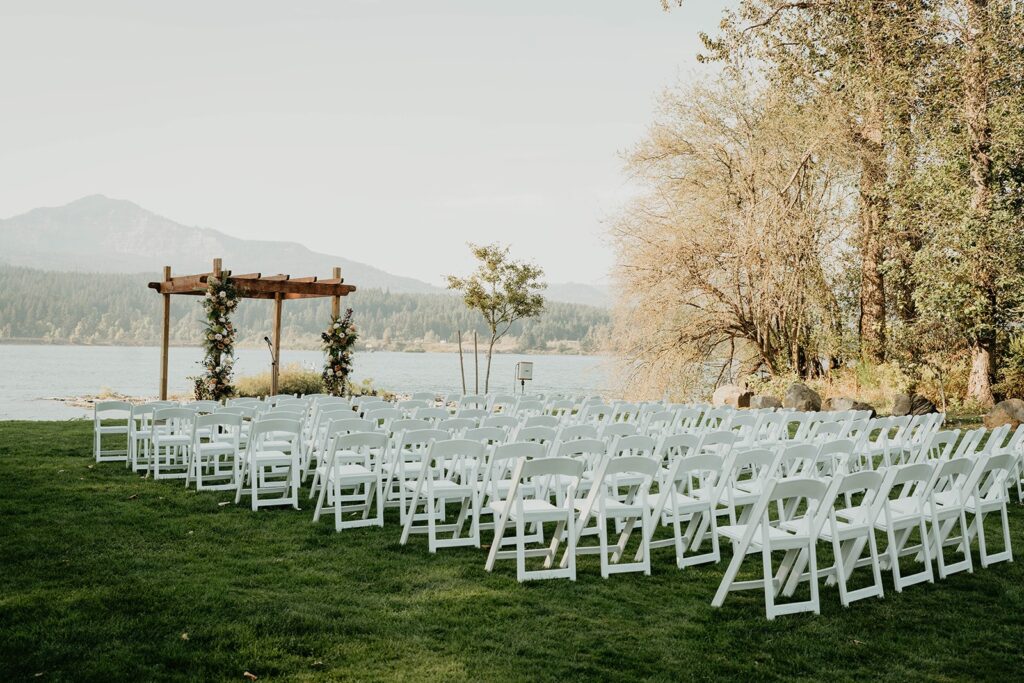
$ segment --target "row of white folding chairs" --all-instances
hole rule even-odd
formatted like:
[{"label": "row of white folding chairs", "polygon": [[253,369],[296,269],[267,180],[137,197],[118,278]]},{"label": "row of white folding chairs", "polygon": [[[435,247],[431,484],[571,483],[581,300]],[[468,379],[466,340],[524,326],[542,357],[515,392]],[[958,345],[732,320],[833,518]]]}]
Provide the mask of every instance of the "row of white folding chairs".
[{"label": "row of white folding chairs", "polygon": [[[504,415],[452,417],[441,408],[436,416],[421,410],[414,413],[422,417],[406,418],[404,413],[396,409],[383,408],[369,411],[366,416],[375,429],[382,429],[392,434],[392,447],[396,436],[405,430],[437,428],[447,431],[453,436],[460,436],[462,432],[480,427],[493,427],[502,429],[515,438],[519,438],[520,431],[527,430],[528,440],[537,440],[549,443],[563,438],[599,438],[607,440],[640,434],[640,428],[634,423],[614,423],[601,426],[584,423],[566,422],[559,418],[547,415],[535,415],[527,417]],[[799,428],[793,438],[784,438],[773,432],[758,431],[756,419],[750,415],[742,415],[731,423],[732,430],[737,434],[740,445],[748,446],[769,445],[782,442],[797,443],[807,441],[817,443],[829,439],[853,438],[855,442],[855,450],[860,454],[863,441],[870,431],[870,425],[860,424],[860,434],[851,434],[851,422],[816,423],[802,437]],[[306,445],[315,460],[316,453],[325,447],[323,424],[317,429],[317,438]],[[324,416],[351,418],[352,414],[339,407],[340,413],[323,413]],[[698,434],[716,430],[707,427],[688,432]],[[659,439],[672,434],[654,431]],[[872,461],[866,454],[862,454],[867,461]],[[787,424],[784,419],[780,424]]]},{"label": "row of white folding chairs", "polygon": [[[644,463],[649,463],[650,475],[640,478],[642,482],[645,478],[649,483],[659,479],[664,485],[659,487],[659,497],[670,496],[674,506],[672,515],[676,528],[675,538],[671,539],[679,555],[681,546],[688,546],[701,540],[704,534],[698,533],[680,538],[678,527],[682,521],[677,504],[686,491],[695,492],[692,488],[677,492],[674,485],[665,485],[664,460],[641,455],[625,455],[626,449],[622,449],[617,453],[618,457],[609,456],[607,450],[601,455],[600,448],[607,449],[607,444],[602,443],[594,449],[597,456],[597,465],[588,469],[586,457],[580,458],[580,450],[585,451],[585,444],[564,443],[565,449],[552,456],[551,449],[539,442],[503,444],[493,448],[487,471],[482,477],[476,469],[472,475],[468,474],[464,464],[473,458],[462,458],[459,465],[459,449],[486,449],[485,443],[461,440],[462,444],[453,444],[447,432],[438,432],[428,441],[427,457],[434,459],[425,467],[421,465],[414,481],[409,480],[404,471],[400,472],[402,480],[398,489],[403,520],[403,541],[407,540],[417,521],[425,522],[429,534],[431,524],[435,529],[431,536],[436,539],[433,546],[437,548],[436,535],[440,522],[445,518],[435,508],[439,487],[442,500],[448,500],[444,496],[458,497],[463,492],[456,489],[434,486],[435,476],[440,474],[450,478],[454,472],[465,479],[464,490],[475,494],[463,498],[463,506],[456,520],[447,526],[440,525],[445,531],[459,529],[466,521],[467,513],[470,518],[471,534],[480,534],[479,508],[490,495],[488,510],[493,514],[498,513],[498,533],[504,534],[506,524],[517,524],[517,534],[514,538],[516,547],[517,575],[522,579],[575,574],[575,548],[572,553],[572,567],[546,568],[538,574],[525,572],[525,542],[538,534],[535,530],[527,534],[525,530],[527,526],[536,525],[547,513],[554,514],[550,506],[559,507],[559,494],[566,514],[578,516],[564,518],[569,528],[562,528],[555,537],[570,539],[570,549],[579,541],[578,534],[588,523],[587,517],[596,515],[607,523],[610,514],[614,518],[615,510],[629,512],[638,509],[635,504],[630,504],[616,496],[614,500],[600,496],[601,492],[606,492],[606,486],[590,487],[587,500],[579,502],[574,495],[570,495],[570,485],[575,491],[585,487],[579,486],[586,480],[585,473],[591,472],[589,481],[602,481],[612,467],[611,475],[627,475],[627,480],[645,468]],[[242,460],[242,466],[251,468],[247,477],[244,471],[239,480],[236,501],[247,491],[242,484],[248,480],[254,509],[266,504],[290,504],[297,507],[298,480],[298,459],[295,454],[301,437],[301,430],[298,420],[280,419],[260,420],[254,427],[255,439],[250,439],[247,455]],[[727,533],[738,534],[736,530],[728,531],[729,527],[743,526],[736,510],[745,503],[752,505],[751,498],[758,500],[766,496],[769,486],[774,488],[777,474],[795,476],[799,479],[819,479],[801,476],[808,474],[814,475],[826,473],[830,470],[839,478],[850,476],[827,466],[821,470],[804,466],[795,470],[790,462],[788,472],[782,462],[785,450],[792,450],[780,446],[773,457],[770,449],[756,449],[752,451],[736,451],[732,466],[733,473],[726,477],[720,475],[722,482],[732,482],[727,488],[723,486],[721,490],[728,493],[724,502],[717,500],[706,517],[712,529],[711,538],[716,540],[718,533],[714,529],[716,517],[722,514],[721,506],[731,509],[727,514],[731,523],[726,525]],[[1016,467],[1018,460],[1015,454],[1005,453],[999,456],[988,454],[978,456],[975,450],[973,456],[961,457],[946,460],[939,456],[938,465],[928,462],[892,467],[885,470],[886,476],[891,472],[902,471],[929,472],[929,477],[938,477],[937,473],[942,472],[947,478],[957,474],[966,482],[971,475],[962,463],[976,463],[987,462],[993,463],[993,467],[1001,462],[999,457]],[[363,510],[368,523],[383,524],[382,510],[385,497],[390,494],[391,488],[380,482],[384,472],[381,466],[376,467],[376,473],[371,461],[364,459],[362,466],[365,471],[363,475],[364,500],[358,502],[354,509]],[[736,441],[736,435],[730,432],[720,432],[717,437],[712,435],[678,435],[677,442],[684,445],[688,436],[690,446],[701,450],[694,456],[676,457],[675,467],[685,469],[681,463],[694,463],[693,457],[717,458],[721,461],[731,453],[731,447]],[[1008,540],[1008,529],[1005,514],[1006,481],[1001,485],[990,485],[984,490],[976,482],[972,500],[981,501],[980,505],[975,502],[973,510],[976,517],[1002,506],[1004,538]],[[625,543],[620,548],[617,544],[610,552],[607,542],[607,525],[598,524],[597,532],[600,540],[599,551],[602,557],[602,573],[606,575],[616,570],[634,570],[636,562],[618,566]],[[411,444],[407,434],[403,436],[402,445],[397,458],[387,458],[389,435],[381,433],[371,434],[344,434],[353,441],[373,439],[381,450],[382,463],[390,460],[392,464],[391,475],[395,473],[399,463],[406,462],[402,452]],[[933,494],[932,504],[933,514],[939,514],[935,510],[934,494],[946,494],[947,489],[939,490],[935,483],[916,486],[917,495],[899,495],[896,502],[911,502],[924,500],[924,490]],[[512,494],[513,485],[519,495],[532,490],[537,491],[544,489],[540,500],[533,506],[538,514],[531,516]],[[975,524],[982,548],[982,563],[1009,557],[1009,546],[996,558],[986,555],[981,525]],[[488,557],[488,566],[493,567],[494,560],[499,559],[507,552],[500,537],[492,545],[493,558]],[[642,549],[638,553],[639,568],[649,572],[649,549]],[[339,508],[345,501],[336,497],[331,501],[332,489],[328,487],[321,487],[321,498],[327,498]],[[775,596],[775,584],[773,590],[766,592],[766,608],[770,616],[784,612],[773,611],[772,602]],[[929,564],[924,576],[930,576],[928,537],[925,533],[925,539],[917,552],[924,555]],[[556,487],[543,486],[534,480],[542,476],[548,481],[557,478],[563,480]],[[898,591],[913,580],[923,580],[920,573],[914,577],[906,577],[906,582],[898,577],[896,582]],[[943,530],[938,528],[939,535],[935,537],[936,549],[941,547],[949,539],[942,536]],[[259,499],[258,493],[278,492],[279,496],[269,501]],[[898,576],[898,555],[905,549],[897,544],[895,548],[896,562],[893,568],[894,576]],[[417,507],[421,504],[414,496],[426,495],[424,512],[417,514]],[[644,538],[650,541],[647,535],[653,531],[653,524],[642,522]],[[511,462],[515,462],[516,473],[509,479],[503,479]],[[359,458],[358,449],[342,448],[342,452],[347,452],[349,458]],[[970,539],[970,532],[961,519],[961,538]],[[281,445],[282,433],[291,435],[285,439],[291,450],[289,454]],[[554,553],[550,548],[539,550],[550,561],[554,559]],[[707,453],[704,444],[715,445],[716,440],[720,447],[717,453],[712,450]],[[967,547],[965,560],[955,566],[963,566],[964,561],[969,563],[969,544],[961,543],[961,548]],[[375,495],[377,515],[370,519],[368,513],[374,501]],[[687,513],[688,529],[696,522],[692,511]],[[853,473],[863,479],[869,479],[869,474],[880,476],[878,472]],[[475,495],[478,509],[475,515],[465,507],[473,505]],[[748,481],[744,488],[737,478],[746,472]],[[968,499],[961,507],[964,515],[971,510]],[[952,569],[943,567],[942,560],[938,558],[940,575]],[[408,491],[410,486],[417,487],[411,490],[408,505],[402,491]],[[345,470],[350,478],[356,472],[351,468],[357,463],[349,463],[349,469]],[[709,480],[698,478],[698,484],[703,483],[703,488],[707,491]],[[595,489],[598,493],[595,512],[595,501],[589,496]],[[738,541],[742,546],[747,530],[746,526]],[[318,501],[316,516],[320,515],[324,506]],[[526,463],[539,460],[551,461],[546,464],[530,464]],[[505,470],[495,470],[496,463],[504,463]],[[986,508],[986,496],[990,497],[993,507]],[[817,459],[829,444],[821,444]],[[991,434],[990,444],[1001,440]],[[679,470],[666,481],[675,481]],[[911,480],[900,479],[898,483],[902,486]],[[665,518],[663,499],[660,514]],[[438,443],[448,443],[446,447],[434,446]],[[633,517],[629,527],[631,529],[637,518]],[[273,449],[265,449],[266,444],[273,444]],[[442,449],[435,454],[429,453],[436,448]],[[794,521],[785,517],[782,522],[787,523]],[[749,540],[753,547],[757,546],[757,541]],[[817,610],[815,586],[815,596],[812,600]],[[565,485],[565,478],[572,480],[569,485]],[[452,481],[451,485],[458,486],[460,481]],[[435,501],[429,502],[430,495],[435,496]],[[647,520],[657,516],[652,509],[652,514]],[[717,561],[717,548],[712,552]],[[496,453],[506,457],[493,458]],[[523,511],[517,518],[517,510]],[[946,463],[961,463],[957,465],[950,465]],[[684,555],[679,566],[683,566]],[[624,522],[621,529],[627,529]],[[520,472],[520,466],[526,468]],[[551,547],[555,547],[553,538]],[[528,475],[523,480],[524,472]],[[577,457],[564,454],[571,453]],[[813,570],[811,575],[817,577]],[[809,447],[813,444],[802,444]],[[351,478],[346,482],[353,483]],[[643,510],[647,509],[646,501]],[[916,482],[922,484],[920,478]],[[922,509],[919,502],[917,508]],[[772,458],[772,464],[767,463]],[[1011,469],[1009,464],[1005,469]],[[327,482],[333,485],[333,480]],[[563,559],[563,564],[569,560]],[[642,453],[642,449],[635,450]],[[936,528],[933,524],[933,533]]]},{"label": "row of white folding chairs", "polygon": [[[632,517],[624,532],[625,539],[639,518],[648,545],[654,528],[651,518],[668,515],[675,527],[674,543],[681,568],[694,560],[718,560],[718,550],[694,558],[685,556],[685,548],[700,541],[704,534],[692,532],[702,510],[714,544],[719,534],[746,548],[759,548],[757,539],[748,537],[751,525],[736,513],[736,506],[756,507],[763,500],[775,501],[788,488],[772,489],[782,472],[782,448],[736,452],[730,476],[721,476],[726,458],[710,452],[678,458],[668,479],[660,478],[659,494],[652,507],[642,483],[659,480],[660,461],[652,457],[599,455],[597,471],[588,478],[585,462],[571,456],[553,455],[540,444],[516,443],[497,446],[482,478],[477,474],[484,447],[480,442],[443,439],[444,434],[437,434],[425,454],[413,460],[421,464],[411,479],[400,475],[403,534],[403,544],[416,531],[428,532],[431,552],[445,544],[479,544],[480,517],[484,509],[497,517],[497,532],[488,561],[489,570],[497,559],[515,556],[520,580],[575,575],[575,560],[563,558],[563,567],[551,568],[557,543],[527,554],[524,543],[536,532],[526,533],[525,528],[543,521],[563,520],[567,526],[556,531],[556,537],[568,539],[573,559],[579,534],[596,515],[603,576],[620,569],[649,571],[649,547],[642,546],[634,563],[618,564],[624,545],[608,546],[606,522],[619,513]],[[935,554],[941,578],[964,567],[970,568],[969,543],[972,532],[979,535],[983,565],[1010,557],[1009,547],[995,556],[986,553],[983,530],[977,523],[971,533],[963,518],[968,512],[978,517],[997,509],[1003,514],[1004,543],[1009,539],[1005,510],[1005,475],[1017,462],[1016,455],[1002,454],[896,466],[883,470],[819,477],[814,469],[780,480],[846,482],[834,492],[848,500],[852,492],[889,482],[886,495],[878,498],[878,508],[863,524],[889,534],[888,554],[897,590],[931,577],[929,553]],[[923,541],[916,552],[924,554],[927,568],[911,577],[901,577],[897,557],[907,553],[906,538],[897,539],[894,532],[913,528],[893,522],[887,491],[897,487],[916,491],[911,495],[900,494],[892,504],[899,516],[910,510],[914,519],[932,518],[932,536],[920,525]],[[961,539],[967,539],[964,561],[947,567],[937,551],[948,544],[953,511],[961,517]],[[638,486],[627,500],[609,496],[605,486],[583,487],[584,482],[601,482],[608,476],[619,476],[611,490],[624,480]],[[869,593],[881,595],[880,579],[866,591],[845,591],[846,573],[836,575],[844,605]],[[815,531],[835,544],[850,540],[850,521],[840,527],[833,516],[828,531]],[[455,520],[445,525],[438,505],[455,497],[462,503]],[[496,478],[494,463],[516,461],[516,469],[510,480]],[[502,537],[508,523],[516,524],[515,551],[503,550]],[[524,560],[532,554],[547,557],[546,569],[527,572]],[[784,586],[774,586],[765,596],[769,617],[797,608],[773,608],[774,595]],[[689,480],[698,469],[699,488],[677,491],[670,482]],[[716,531],[715,520],[723,503],[731,507],[730,523]],[[980,476],[999,469],[1004,482],[986,486]],[[539,479],[570,478],[570,485],[553,489]],[[521,491],[544,491],[523,508]],[[325,496],[330,510],[331,494],[324,488],[315,517],[322,513]],[[374,487],[380,507],[389,486]],[[387,437],[377,433],[377,445],[386,454]],[[877,552],[873,548],[871,558],[877,576],[880,565]],[[700,490],[714,492],[704,500],[689,494]],[[590,493],[584,501],[577,500],[574,494],[582,488]],[[437,539],[441,531],[454,532],[451,539]],[[801,498],[813,498],[806,487],[799,489]],[[865,496],[857,514],[874,498]],[[785,516],[780,522],[792,526],[797,521]],[[343,438],[358,440],[370,436],[352,434]],[[686,534],[679,533],[682,521],[689,522]],[[722,584],[726,593],[733,588],[730,579]],[[874,540],[862,534],[858,537],[873,546]],[[816,579],[812,608],[817,610]],[[751,476],[743,483],[738,478],[746,471]],[[468,522],[470,535],[459,538]],[[383,523],[380,510],[372,523]],[[721,591],[715,602],[720,605],[725,596]],[[561,504],[556,492],[564,488]],[[887,520],[877,521],[883,510]],[[733,563],[742,562],[743,551]],[[828,491],[818,484],[819,494]],[[639,492],[642,505],[634,500]],[[962,495],[971,490],[973,498]],[[365,466],[365,476],[373,466]]]}]

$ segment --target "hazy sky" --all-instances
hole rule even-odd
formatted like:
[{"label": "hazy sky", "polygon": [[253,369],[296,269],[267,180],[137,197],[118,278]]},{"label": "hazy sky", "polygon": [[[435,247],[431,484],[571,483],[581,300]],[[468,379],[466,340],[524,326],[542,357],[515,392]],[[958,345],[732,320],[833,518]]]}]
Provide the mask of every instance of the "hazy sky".
[{"label": "hazy sky", "polygon": [[98,193],[129,200],[183,223],[216,228],[245,238],[286,239],[440,285],[441,274],[469,268],[464,242],[501,240],[546,268],[551,281],[601,282],[612,266],[605,221],[630,193],[619,155],[644,134],[660,90],[695,74],[698,30],[714,31],[724,0],[690,0],[680,9],[664,14],[658,0],[340,0],[330,2],[188,1],[158,2],[4,0],[0,14],[0,218]]}]

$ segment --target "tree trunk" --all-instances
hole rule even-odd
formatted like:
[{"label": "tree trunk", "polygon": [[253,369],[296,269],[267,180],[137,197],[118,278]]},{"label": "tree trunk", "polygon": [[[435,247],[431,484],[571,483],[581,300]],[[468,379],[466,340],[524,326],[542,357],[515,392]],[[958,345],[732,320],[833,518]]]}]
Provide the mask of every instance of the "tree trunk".
[{"label": "tree trunk", "polygon": [[[988,259],[992,258],[988,237],[991,206],[992,163],[990,154],[992,133],[989,115],[990,46],[989,15],[988,0],[967,0],[966,62],[964,72],[964,117],[969,139],[969,168],[973,189],[971,201],[971,219],[977,223],[978,237],[976,260],[978,264],[978,285],[986,299],[994,302],[995,298],[993,279]],[[994,333],[978,334],[972,348],[972,363],[967,395],[986,406],[995,402],[991,385],[994,372],[995,348]],[[974,327],[984,329],[991,327],[991,320],[974,320]],[[985,317],[994,315],[994,309],[980,312]]]},{"label": "tree trunk", "polygon": [[886,339],[886,310],[885,285],[882,270],[884,258],[884,232],[888,216],[886,188],[886,165],[884,92],[889,85],[884,81],[885,65],[885,46],[880,43],[878,30],[885,15],[883,3],[875,1],[866,4],[867,14],[863,28],[869,77],[860,127],[857,135],[861,162],[860,193],[861,214],[860,233],[861,268],[860,313],[861,356],[866,361],[878,363],[885,361]]},{"label": "tree trunk", "polygon": [[879,114],[876,110],[872,115],[874,122],[866,126],[861,141],[862,163],[860,185],[861,219],[860,232],[861,269],[860,316],[861,353],[863,360],[873,362],[883,362],[885,358],[886,330],[886,308],[884,278],[881,270],[884,258],[882,231],[886,213],[886,206],[883,194],[885,181],[884,152]]},{"label": "tree trunk", "polygon": [[994,401],[991,385],[991,378],[993,359],[992,351],[989,344],[978,342],[972,346],[972,361],[967,390],[968,397],[974,399],[983,405],[992,405]]},{"label": "tree trunk", "polygon": [[491,371],[491,364],[494,346],[496,341],[494,337],[492,337],[488,347],[486,368],[485,377],[485,394],[489,392],[489,382]]},{"label": "tree trunk", "polygon": [[890,206],[889,237],[888,245],[894,257],[893,269],[887,272],[886,287],[889,291],[895,314],[904,325],[910,325],[916,320],[917,314],[914,298],[915,284],[913,270],[914,257],[921,247],[921,231],[912,217],[911,208],[907,203],[907,198],[900,193],[910,185],[914,172],[914,153],[912,119],[908,109],[904,109],[897,118],[897,126],[891,143],[894,169],[897,208]]}]

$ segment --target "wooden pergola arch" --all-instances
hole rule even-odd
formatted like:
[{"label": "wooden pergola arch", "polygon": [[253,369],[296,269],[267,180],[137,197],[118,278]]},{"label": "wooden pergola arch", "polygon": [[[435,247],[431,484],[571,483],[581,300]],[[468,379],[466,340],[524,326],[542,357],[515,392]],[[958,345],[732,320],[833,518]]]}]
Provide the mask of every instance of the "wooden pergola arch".
[{"label": "wooden pergola arch", "polygon": [[[209,277],[229,276],[236,288],[240,298],[261,299],[273,299],[275,303],[272,345],[275,359],[279,359],[282,311],[283,300],[332,297],[332,315],[340,316],[340,299],[357,290],[354,285],[344,284],[340,267],[334,267],[332,277],[327,279],[319,279],[315,276],[294,278],[287,274],[265,275],[258,273],[232,274],[231,270],[222,270],[222,258],[214,258],[211,272],[191,275],[172,276],[170,266],[164,266],[162,282],[149,282],[148,287],[162,294],[164,298],[161,355],[160,400],[167,400],[170,312],[171,296],[177,294],[201,296],[207,291]],[[279,362],[272,367],[271,390],[275,395],[278,390]]]}]

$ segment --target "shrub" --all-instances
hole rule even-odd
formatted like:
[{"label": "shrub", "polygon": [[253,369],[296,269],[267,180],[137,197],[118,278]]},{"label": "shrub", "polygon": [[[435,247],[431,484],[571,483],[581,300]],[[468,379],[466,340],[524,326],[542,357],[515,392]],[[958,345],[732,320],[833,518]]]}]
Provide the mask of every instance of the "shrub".
[{"label": "shrub", "polygon": [[893,396],[897,393],[907,392],[911,385],[911,380],[897,365],[888,363],[878,364],[859,363],[854,366],[835,368],[825,377],[803,380],[794,374],[784,374],[773,377],[763,378],[752,376],[747,379],[748,389],[757,394],[773,396],[782,400],[789,385],[797,381],[804,382],[824,399],[842,397],[852,398],[870,404],[880,413],[888,412],[892,406]]},{"label": "shrub", "polygon": [[[297,364],[291,364],[281,368],[278,389],[281,394],[308,394],[325,393],[320,371],[308,370]],[[269,371],[260,374],[240,377],[235,384],[236,395],[246,397],[257,397],[271,395],[271,376]],[[352,395],[368,395],[381,396],[387,401],[395,396],[389,392],[376,388],[369,378],[358,384],[352,382],[348,382],[348,393]]]},{"label": "shrub", "polygon": [[1024,398],[1024,334],[1019,334],[1010,338],[1004,355],[1001,359],[1002,365],[998,373],[998,383],[994,388],[997,394],[1009,398]]},{"label": "shrub", "polygon": [[[320,372],[316,370],[308,370],[297,364],[291,364],[281,368],[279,376],[278,392],[282,394],[309,394],[322,393],[324,389]],[[256,375],[241,377],[235,382],[237,396],[254,397],[271,395],[271,373],[267,371]]]}]

